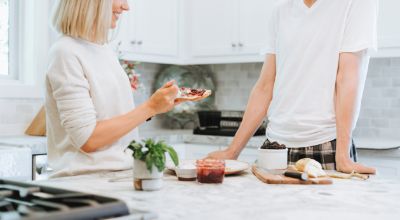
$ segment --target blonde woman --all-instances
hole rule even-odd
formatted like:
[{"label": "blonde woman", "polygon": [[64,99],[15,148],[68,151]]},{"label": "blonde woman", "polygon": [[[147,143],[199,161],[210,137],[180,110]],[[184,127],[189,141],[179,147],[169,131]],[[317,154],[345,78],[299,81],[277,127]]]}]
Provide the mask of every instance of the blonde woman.
[{"label": "blonde woman", "polygon": [[52,47],[50,53],[50,60],[46,78],[46,104],[48,136],[48,157],[50,166],[54,169],[53,177],[74,175],[103,170],[122,170],[131,168],[132,162],[131,156],[123,152],[130,140],[138,138],[136,128],[148,119],[158,114],[169,111],[176,105],[175,100],[178,90],[173,81],[168,83],[158,90],[143,104],[135,108],[128,78],[121,67],[115,54],[107,44],[109,30],[115,28],[120,15],[130,9],[126,0],[59,0],[53,19],[54,28],[62,35]]}]

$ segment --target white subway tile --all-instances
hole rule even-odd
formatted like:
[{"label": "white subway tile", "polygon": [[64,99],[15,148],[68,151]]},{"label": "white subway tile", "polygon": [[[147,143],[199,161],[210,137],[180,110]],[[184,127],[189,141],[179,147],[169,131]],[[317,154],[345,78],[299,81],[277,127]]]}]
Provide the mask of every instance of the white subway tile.
[{"label": "white subway tile", "polygon": [[370,119],[372,118],[381,117],[382,114],[382,110],[378,108],[368,108],[364,106],[364,108],[361,108],[360,115],[360,117],[365,118],[370,118]]},{"label": "white subway tile", "polygon": [[391,105],[392,108],[395,108],[400,109],[400,98],[398,99],[393,99]]},{"label": "white subway tile", "polygon": [[363,99],[370,98],[377,98],[382,97],[382,89],[380,88],[365,87],[364,90]]},{"label": "white subway tile", "polygon": [[400,108],[399,110],[399,114],[397,118],[393,119],[390,120],[390,127],[392,128],[396,128],[398,129],[394,129],[397,130],[399,135],[398,137],[400,137],[400,115],[399,117],[400,113]]},{"label": "white subway tile", "polygon": [[396,78],[393,78],[392,81],[392,86],[398,88],[400,88],[400,76]]},{"label": "white subway tile", "polygon": [[385,98],[400,98],[400,86],[399,88],[395,88],[391,87],[393,88],[385,88],[381,89],[382,91],[382,97]]},{"label": "white subway tile", "polygon": [[386,79],[382,77],[378,78],[374,78],[372,81],[372,87],[379,88],[386,88],[391,86],[392,85],[391,81]]},{"label": "white subway tile", "polygon": [[391,66],[398,67],[400,67],[400,58],[392,58],[391,61]]},{"label": "white subway tile", "polygon": [[397,119],[395,118],[400,118],[400,108],[391,108],[389,109],[382,109],[381,111],[382,117],[387,118],[393,119],[393,118]]},{"label": "white subway tile", "polygon": [[371,126],[377,128],[389,128],[390,122],[389,124],[389,119],[381,118],[379,119],[372,119],[371,122]]},{"label": "white subway tile", "polygon": [[389,108],[391,103],[391,100],[386,98],[368,98],[370,97],[366,98],[362,101],[362,106],[363,108],[380,109],[385,108]]},{"label": "white subway tile", "polygon": [[383,71],[383,67],[379,66],[370,66],[368,70],[368,71],[367,75],[368,79],[374,78],[378,78],[382,76],[384,69]]},{"label": "white subway tile", "polygon": [[372,58],[371,60],[370,58],[370,62],[369,66],[371,67],[372,66],[390,66],[391,64],[391,60],[386,58]]},{"label": "white subway tile", "polygon": [[388,67],[384,67],[382,73],[383,73],[382,77],[385,78],[393,79],[391,78],[395,77],[400,77],[400,66],[393,67],[391,66],[386,66]]},{"label": "white subway tile", "polygon": [[368,118],[359,118],[357,122],[357,126],[356,126],[357,128],[366,127],[370,127],[371,125],[371,120]]},{"label": "white subway tile", "polygon": [[354,136],[361,137],[368,137],[372,138],[379,137],[381,134],[381,130],[376,128],[357,128],[353,133]]}]

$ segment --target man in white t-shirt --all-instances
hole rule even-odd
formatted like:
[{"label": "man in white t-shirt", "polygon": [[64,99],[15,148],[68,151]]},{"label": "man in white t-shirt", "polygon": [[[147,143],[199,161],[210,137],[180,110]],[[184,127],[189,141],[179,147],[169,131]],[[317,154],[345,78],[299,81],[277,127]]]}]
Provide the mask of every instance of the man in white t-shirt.
[{"label": "man in white t-shirt", "polygon": [[288,164],[293,164],[299,159],[307,157],[315,159],[321,163],[325,169],[336,169],[343,172],[375,173],[375,169],[356,163],[355,158],[356,154],[352,139],[352,132],[355,126],[359,113],[363,91],[369,63],[369,51],[376,49],[377,45],[376,29],[378,4],[378,0],[283,0],[278,3],[268,26],[268,35],[265,49],[266,59],[259,79],[252,91],[246,110],[243,121],[233,141],[226,150],[210,153],[209,158],[228,159],[236,159],[265,117],[268,113],[267,140],[265,144],[276,142],[289,148]]}]

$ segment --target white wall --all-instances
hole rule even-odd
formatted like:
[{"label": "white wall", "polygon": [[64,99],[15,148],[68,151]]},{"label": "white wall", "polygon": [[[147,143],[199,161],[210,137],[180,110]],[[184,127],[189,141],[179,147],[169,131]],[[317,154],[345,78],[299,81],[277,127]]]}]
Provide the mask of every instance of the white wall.
[{"label": "white wall", "polygon": [[51,0],[43,0],[39,1],[33,0],[22,0],[20,6],[19,11],[22,16],[14,28],[18,29],[19,38],[17,39],[19,47],[17,63],[15,65],[19,68],[12,68],[17,71],[18,80],[8,81],[0,81],[0,135],[11,135],[22,134],[43,103],[44,89],[44,77],[47,66],[48,52],[52,40],[52,34],[49,28],[49,19],[51,12],[52,4],[55,2]]}]

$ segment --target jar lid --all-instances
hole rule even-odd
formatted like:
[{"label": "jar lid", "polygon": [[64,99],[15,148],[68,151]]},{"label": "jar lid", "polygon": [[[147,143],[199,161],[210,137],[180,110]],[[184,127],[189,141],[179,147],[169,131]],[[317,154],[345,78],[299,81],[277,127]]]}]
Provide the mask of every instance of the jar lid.
[{"label": "jar lid", "polygon": [[196,163],[197,166],[206,167],[219,167],[223,166],[223,167],[225,166],[225,162],[224,160],[210,159],[199,159],[201,160],[197,160]]}]

